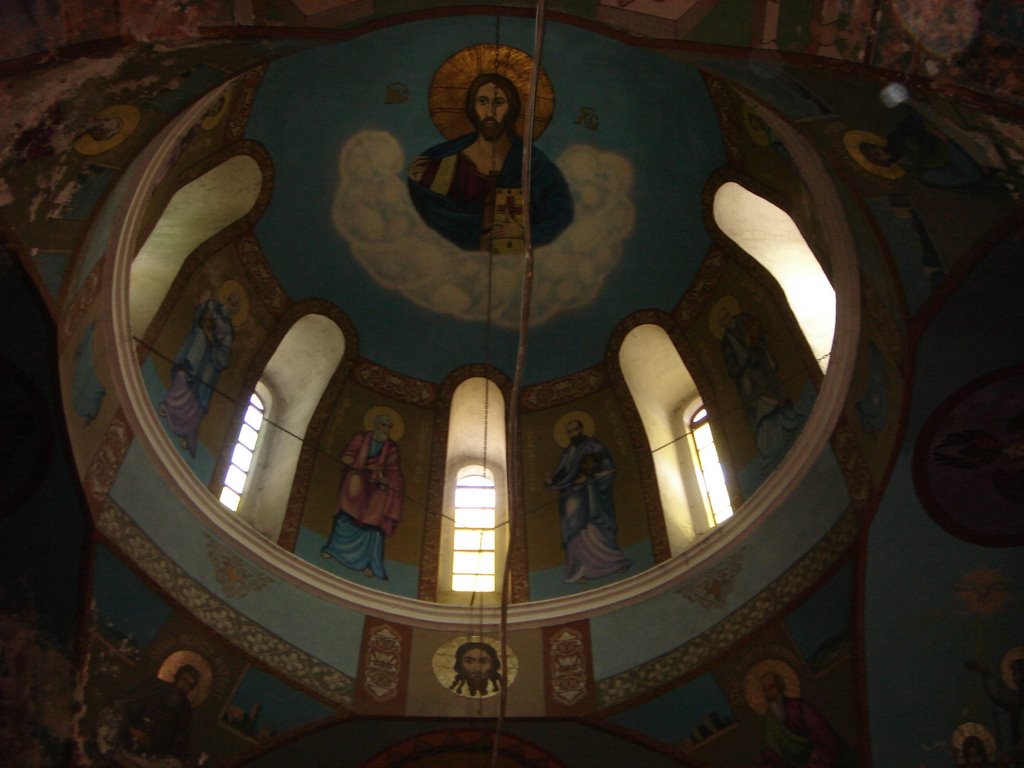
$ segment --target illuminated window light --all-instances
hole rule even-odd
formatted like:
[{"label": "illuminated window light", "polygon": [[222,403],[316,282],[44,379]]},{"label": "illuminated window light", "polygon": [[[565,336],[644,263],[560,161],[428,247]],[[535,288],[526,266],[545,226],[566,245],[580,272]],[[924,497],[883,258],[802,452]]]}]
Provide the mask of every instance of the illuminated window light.
[{"label": "illuminated window light", "polygon": [[690,423],[691,436],[698,460],[698,480],[710,510],[715,525],[719,524],[732,516],[733,511],[724,476],[715,447],[707,411],[701,404],[691,418]]},{"label": "illuminated window light", "polygon": [[265,407],[260,398],[254,392],[251,396],[232,454],[231,461],[225,475],[219,499],[222,505],[231,510],[237,512],[242,500],[252,466],[256,446],[265,417]]},{"label": "illuminated window light", "polygon": [[494,592],[496,580],[496,538],[495,534],[496,512],[496,494],[494,481],[478,470],[458,478],[454,497],[454,539],[451,589],[455,592]]}]

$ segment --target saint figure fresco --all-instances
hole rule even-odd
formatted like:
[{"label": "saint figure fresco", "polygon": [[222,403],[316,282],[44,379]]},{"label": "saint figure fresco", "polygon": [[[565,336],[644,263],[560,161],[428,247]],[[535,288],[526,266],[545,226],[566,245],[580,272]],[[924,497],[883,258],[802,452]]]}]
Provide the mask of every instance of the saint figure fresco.
[{"label": "saint figure fresco", "polygon": [[758,319],[751,314],[741,311],[738,302],[734,297],[728,295],[721,298],[713,307],[710,320],[712,333],[720,339],[722,352],[728,372],[735,382],[758,451],[768,467],[782,457],[804,423],[805,415],[796,409],[785,393],[777,374],[777,366],[768,346],[767,337]]},{"label": "saint figure fresco", "polygon": [[393,536],[401,519],[404,487],[398,443],[390,435],[401,432],[397,427],[398,414],[389,408],[377,407],[367,412],[368,429],[354,434],[342,455],[342,462],[345,466],[332,528],[327,542],[321,549],[321,556],[326,559],[333,559],[350,568],[361,570],[368,577],[388,579],[384,563],[384,538]]},{"label": "saint figure fresco", "polygon": [[96,745],[100,754],[110,758],[114,764],[134,768],[180,768],[190,763],[192,711],[208,694],[211,683],[211,672],[207,661],[192,651],[177,651],[165,660],[156,678],[146,681],[101,713],[96,735]]},{"label": "saint figure fresco", "polygon": [[172,433],[178,437],[180,445],[195,458],[199,427],[208,410],[220,373],[228,366],[235,333],[235,326],[243,322],[247,313],[248,300],[241,285],[232,280],[221,285],[216,298],[207,298],[195,307],[192,328],[178,352],[171,369],[171,382],[159,407],[159,412],[166,420]]},{"label": "saint figure fresco", "polygon": [[957,766],[967,766],[971,768],[993,768],[997,765],[995,740],[991,732],[984,726],[975,722],[968,722],[960,725],[954,732],[951,739],[951,744],[954,757]]},{"label": "saint figure fresco", "polygon": [[[408,187],[414,206],[426,224],[463,250],[495,253],[521,252],[524,246],[522,171],[523,145],[516,123],[522,110],[522,94],[513,79],[497,71],[484,71],[477,74],[465,89],[463,109],[472,131],[430,148],[414,159],[409,168]],[[532,241],[536,245],[545,245],[553,241],[573,221],[573,203],[568,184],[558,167],[534,146],[532,151],[530,212]],[[443,66],[435,80],[449,76]],[[501,59],[494,61],[496,69],[501,70]]]},{"label": "saint figure fresco", "polygon": [[568,439],[558,466],[545,484],[549,488],[559,492],[559,511],[562,545],[565,550],[565,583],[575,583],[585,579],[595,579],[629,569],[631,562],[620,549],[616,541],[617,531],[612,492],[616,470],[614,462],[606,447],[595,438],[585,434],[582,418],[573,417],[565,421],[564,431]]},{"label": "saint figure fresco", "polygon": [[759,764],[760,768],[852,768],[856,763],[853,755],[843,740],[837,736],[823,716],[799,695],[799,679],[793,669],[782,660],[768,659],[755,664],[748,672],[744,682],[745,696],[750,707],[763,716],[762,725],[763,741]]}]

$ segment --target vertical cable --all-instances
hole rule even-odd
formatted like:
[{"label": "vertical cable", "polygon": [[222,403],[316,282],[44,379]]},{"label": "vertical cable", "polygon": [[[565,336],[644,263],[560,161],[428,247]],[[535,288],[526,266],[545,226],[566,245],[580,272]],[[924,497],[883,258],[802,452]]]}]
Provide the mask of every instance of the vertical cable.
[{"label": "vertical cable", "polygon": [[531,225],[531,180],[534,121],[543,47],[545,0],[538,0],[535,19],[534,47],[530,85],[526,108],[523,142],[522,175],[524,240],[523,274],[519,323],[519,340],[510,397],[507,449],[510,456],[507,473],[509,492],[509,523],[508,546],[502,574],[499,632],[501,664],[505,674],[505,681],[499,693],[499,710],[492,747],[491,766],[497,768],[499,756],[499,745],[507,707],[508,670],[507,661],[507,617],[511,586],[511,566],[515,543],[520,529],[519,512],[522,505],[520,482],[519,439],[519,401],[525,362],[534,271],[534,261]]}]

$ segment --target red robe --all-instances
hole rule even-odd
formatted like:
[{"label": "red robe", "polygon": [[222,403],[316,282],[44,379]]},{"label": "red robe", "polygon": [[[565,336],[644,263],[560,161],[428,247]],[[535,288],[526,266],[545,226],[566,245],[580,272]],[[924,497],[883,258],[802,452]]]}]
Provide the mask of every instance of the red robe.
[{"label": "red robe", "polygon": [[355,434],[341,457],[348,467],[342,480],[337,509],[348,514],[361,524],[380,527],[386,536],[391,536],[400,521],[404,486],[400,465],[399,449],[397,443],[389,439],[385,440],[377,456],[370,457],[373,430]]}]

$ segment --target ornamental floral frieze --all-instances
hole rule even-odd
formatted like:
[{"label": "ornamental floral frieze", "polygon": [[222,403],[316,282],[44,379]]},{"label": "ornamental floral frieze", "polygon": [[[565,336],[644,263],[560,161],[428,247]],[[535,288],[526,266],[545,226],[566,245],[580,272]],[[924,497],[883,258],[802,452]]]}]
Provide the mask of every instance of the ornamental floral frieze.
[{"label": "ornamental floral frieze", "polygon": [[265,667],[277,672],[291,682],[312,691],[331,703],[348,708],[352,706],[355,681],[343,672],[326,664],[270,632],[220,599],[194,579],[160,549],[119,506],[108,500],[96,517],[96,530],[154,583],[159,590],[178,603],[196,619]]},{"label": "ornamental floral frieze", "polygon": [[815,584],[855,541],[859,527],[856,509],[850,506],[817,545],[808,552],[771,584],[723,620],[684,644],[658,657],[619,674],[597,681],[597,707],[605,709],[654,690],[679,679],[708,663],[765,624]]},{"label": "ornamental floral frieze", "polygon": [[103,503],[113,485],[133,439],[133,433],[122,410],[118,410],[112,419],[105,436],[83,479],[83,484],[90,502],[95,508]]}]

